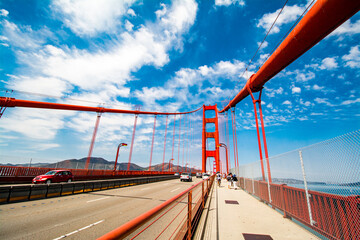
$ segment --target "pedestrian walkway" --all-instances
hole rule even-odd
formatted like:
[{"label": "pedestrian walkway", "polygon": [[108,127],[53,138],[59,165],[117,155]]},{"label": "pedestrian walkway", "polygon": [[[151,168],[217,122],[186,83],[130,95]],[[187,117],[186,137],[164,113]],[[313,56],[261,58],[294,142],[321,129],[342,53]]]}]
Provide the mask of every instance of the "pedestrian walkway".
[{"label": "pedestrian walkway", "polygon": [[228,184],[226,180],[222,180],[220,188],[216,183],[214,186],[210,204],[208,210],[206,225],[202,238],[209,240],[214,240],[218,239],[222,240],[237,239],[251,240],[290,239],[297,239],[301,240],[308,239],[319,239],[319,238],[290,220],[283,217],[281,214],[244,191],[240,189],[228,188]]}]

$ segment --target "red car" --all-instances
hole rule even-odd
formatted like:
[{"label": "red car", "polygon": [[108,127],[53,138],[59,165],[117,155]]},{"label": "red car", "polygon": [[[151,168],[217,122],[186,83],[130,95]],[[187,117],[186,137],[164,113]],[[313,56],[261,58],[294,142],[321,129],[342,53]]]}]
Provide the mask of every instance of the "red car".
[{"label": "red car", "polygon": [[43,175],[36,176],[32,181],[33,184],[42,183],[51,184],[49,183],[66,182],[71,182],[75,179],[74,178],[71,172],[67,170],[53,170],[48,172]]}]

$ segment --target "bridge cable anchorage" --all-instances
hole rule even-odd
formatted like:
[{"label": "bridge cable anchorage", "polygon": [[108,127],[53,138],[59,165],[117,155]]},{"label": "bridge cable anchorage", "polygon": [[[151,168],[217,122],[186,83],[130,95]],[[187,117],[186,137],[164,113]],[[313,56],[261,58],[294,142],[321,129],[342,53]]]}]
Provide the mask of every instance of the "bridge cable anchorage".
[{"label": "bridge cable anchorage", "polygon": [[[130,148],[129,159],[127,169],[128,172],[130,170],[130,166],[132,155],[133,148],[134,144],[134,140],[135,136],[136,128],[138,116],[140,114],[135,114],[134,125],[133,131],[131,144]],[[137,107],[137,111],[139,111],[139,109],[141,108]]]},{"label": "bridge cable anchorage", "polygon": [[100,120],[102,113],[101,108],[98,109],[100,109],[97,113],[97,118],[96,120],[94,129],[91,142],[89,149],[89,150],[85,166],[86,171],[87,170],[89,166],[91,156],[92,156],[93,149],[95,142],[96,137],[98,128],[99,126]]},{"label": "bridge cable anchorage", "polygon": [[[254,59],[269,34],[276,22],[286,5],[288,1],[289,0],[286,0],[283,6],[277,16],[268,30],[264,38],[258,47],[256,51],[251,59],[245,68],[245,69],[241,75],[241,76],[237,82],[233,90],[233,92],[234,92],[240,81],[240,80],[244,75],[247,71],[250,65]],[[305,13],[304,11],[303,15]],[[270,56],[272,54],[271,52]],[[229,99],[228,99],[229,101],[231,100]]]},{"label": "bridge cable anchorage", "polygon": [[167,131],[168,119],[168,115],[166,115],[166,123],[165,130],[164,145],[163,157],[162,172],[164,171],[165,154],[166,150],[166,143]]},{"label": "bridge cable anchorage", "polygon": [[266,161],[268,178],[270,183],[272,182],[271,178],[271,174],[269,160],[267,145],[265,131],[263,117],[261,103],[262,87],[260,90],[258,99],[255,99],[249,84],[246,84],[246,87],[252,99],[252,100],[254,107],[254,112],[256,124],[257,131],[258,143],[260,158],[262,170],[263,177],[263,181],[265,181],[265,175],[263,159],[261,142],[260,137],[260,133],[259,129],[257,112],[256,103],[258,103],[259,107],[260,123],[261,121],[262,134],[264,149]]},{"label": "bridge cable anchorage", "polygon": [[156,119],[157,115],[154,115],[154,125],[153,129],[152,142],[151,147],[150,160],[149,167],[148,171],[151,171],[151,167],[153,152],[154,141],[155,133],[156,123]]}]

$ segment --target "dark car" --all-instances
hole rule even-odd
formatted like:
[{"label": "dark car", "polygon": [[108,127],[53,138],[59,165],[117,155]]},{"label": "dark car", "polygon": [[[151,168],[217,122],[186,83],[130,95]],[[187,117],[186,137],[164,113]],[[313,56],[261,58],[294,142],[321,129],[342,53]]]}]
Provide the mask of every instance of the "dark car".
[{"label": "dark car", "polygon": [[44,183],[48,184],[52,183],[65,182],[71,182],[75,179],[74,178],[71,172],[67,170],[53,170],[48,172],[43,175],[36,176],[32,181],[33,184]]}]

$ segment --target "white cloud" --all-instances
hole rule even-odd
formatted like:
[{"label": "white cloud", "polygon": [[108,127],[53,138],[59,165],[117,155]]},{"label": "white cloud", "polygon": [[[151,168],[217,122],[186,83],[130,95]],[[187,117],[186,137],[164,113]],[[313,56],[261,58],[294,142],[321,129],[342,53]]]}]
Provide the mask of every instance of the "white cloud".
[{"label": "white cloud", "polygon": [[348,55],[345,55],[341,58],[346,62],[345,66],[347,66],[351,68],[360,68],[360,56],[359,45],[352,47]]},{"label": "white cloud", "polygon": [[130,21],[126,20],[125,22],[125,26],[126,30],[130,32],[131,31],[132,31],[134,26]]},{"label": "white cloud", "polygon": [[325,69],[328,70],[336,69],[338,66],[338,65],[335,58],[328,58],[330,57],[323,59],[322,62],[321,66],[319,68],[323,70]]},{"label": "white cloud", "polygon": [[341,40],[345,39],[344,36],[345,35],[352,35],[360,33],[360,20],[358,20],[354,23],[351,23],[351,19],[349,19],[341,25],[328,36],[339,36],[339,39],[337,40]]},{"label": "white cloud", "polygon": [[360,98],[358,98],[354,100],[347,100],[342,102],[341,105],[348,105],[356,103],[360,103]]},{"label": "white cloud", "polygon": [[301,88],[297,87],[293,87],[292,90],[292,94],[297,93],[301,93]]},{"label": "white cloud", "polygon": [[282,104],[285,105],[292,105],[292,104],[289,100],[285,100]]},{"label": "white cloud", "polygon": [[323,113],[317,113],[314,112],[310,113],[310,115],[315,116],[322,116],[325,114]]},{"label": "white cloud", "polygon": [[43,143],[41,144],[35,144],[34,147],[37,151],[38,150],[42,151],[54,148],[56,148],[60,147],[60,144],[54,143]]},{"label": "white cloud", "polygon": [[7,17],[9,13],[8,11],[4,9],[0,9],[0,16],[2,16]]},{"label": "white cloud", "polygon": [[265,94],[269,97],[275,97],[276,94],[279,95],[283,94],[284,89],[281,87],[280,87],[276,89],[272,89],[265,86],[265,91],[266,89]]},{"label": "white cloud", "polygon": [[47,140],[51,140],[55,138],[58,130],[64,128],[64,122],[62,119],[66,116],[70,116],[75,113],[68,111],[50,110],[46,110],[46,115],[42,109],[16,108],[11,111],[12,112],[7,113],[7,117],[1,119],[2,123],[0,126],[6,131],[19,133],[31,139]]},{"label": "white cloud", "polygon": [[68,27],[76,34],[80,36],[93,36],[99,33],[106,32],[110,33],[114,31],[120,23],[120,17],[124,15],[135,0],[122,0],[124,1],[112,0],[101,1],[95,0],[80,1],[72,0],[53,0],[52,7],[54,11],[63,14],[60,18],[64,23]]},{"label": "white cloud", "polygon": [[[174,77],[167,81],[164,85],[164,87],[143,88],[141,91],[137,90],[135,94],[148,108],[155,109],[160,106],[156,104],[156,100],[164,100],[169,99],[172,101],[176,100],[177,104],[173,106],[176,111],[184,104],[189,105],[188,99],[191,98],[193,105],[203,104],[203,101],[209,101],[210,97],[214,102],[217,99],[222,99],[227,96],[232,96],[234,89],[223,89],[218,85],[222,85],[220,79],[225,78],[231,81],[237,81],[245,66],[245,63],[235,60],[233,61],[221,61],[216,63],[211,66],[204,65],[197,68],[198,69],[183,68],[176,72]],[[191,95],[189,88],[195,87],[198,89],[194,95]],[[213,87],[207,87],[203,86],[205,82],[209,82]],[[245,83],[245,78],[241,80]]]},{"label": "white cloud", "polygon": [[215,0],[215,5],[218,6],[229,6],[233,4],[234,5],[239,4],[241,6],[245,6],[245,1],[243,0]]},{"label": "white cloud", "polygon": [[133,17],[136,17],[136,13],[135,12],[133,9],[129,8],[127,12],[127,14]]},{"label": "white cloud", "polygon": [[315,98],[314,101],[319,104],[324,104],[328,106],[335,106],[329,102],[327,98]]},{"label": "white cloud", "polygon": [[[292,5],[294,6],[285,6],[285,7],[277,20],[270,33],[270,34],[277,33],[280,31],[280,27],[285,24],[295,21],[303,12],[305,8],[304,6]],[[268,31],[275,20],[281,9],[279,9],[272,13],[270,13],[264,14],[260,20],[258,21],[257,26],[258,27],[264,28],[264,30]]]},{"label": "white cloud", "polygon": [[5,19],[2,23],[3,30],[1,38],[1,41],[6,41],[8,45],[15,47],[21,48],[25,50],[37,49],[45,42],[47,38],[51,38],[53,35],[50,30],[45,27],[36,31],[32,30],[31,26],[25,26],[19,27],[15,24],[6,20]]},{"label": "white cloud", "polygon": [[321,90],[325,88],[323,87],[321,87],[316,84],[314,84],[312,88],[314,90]]}]

